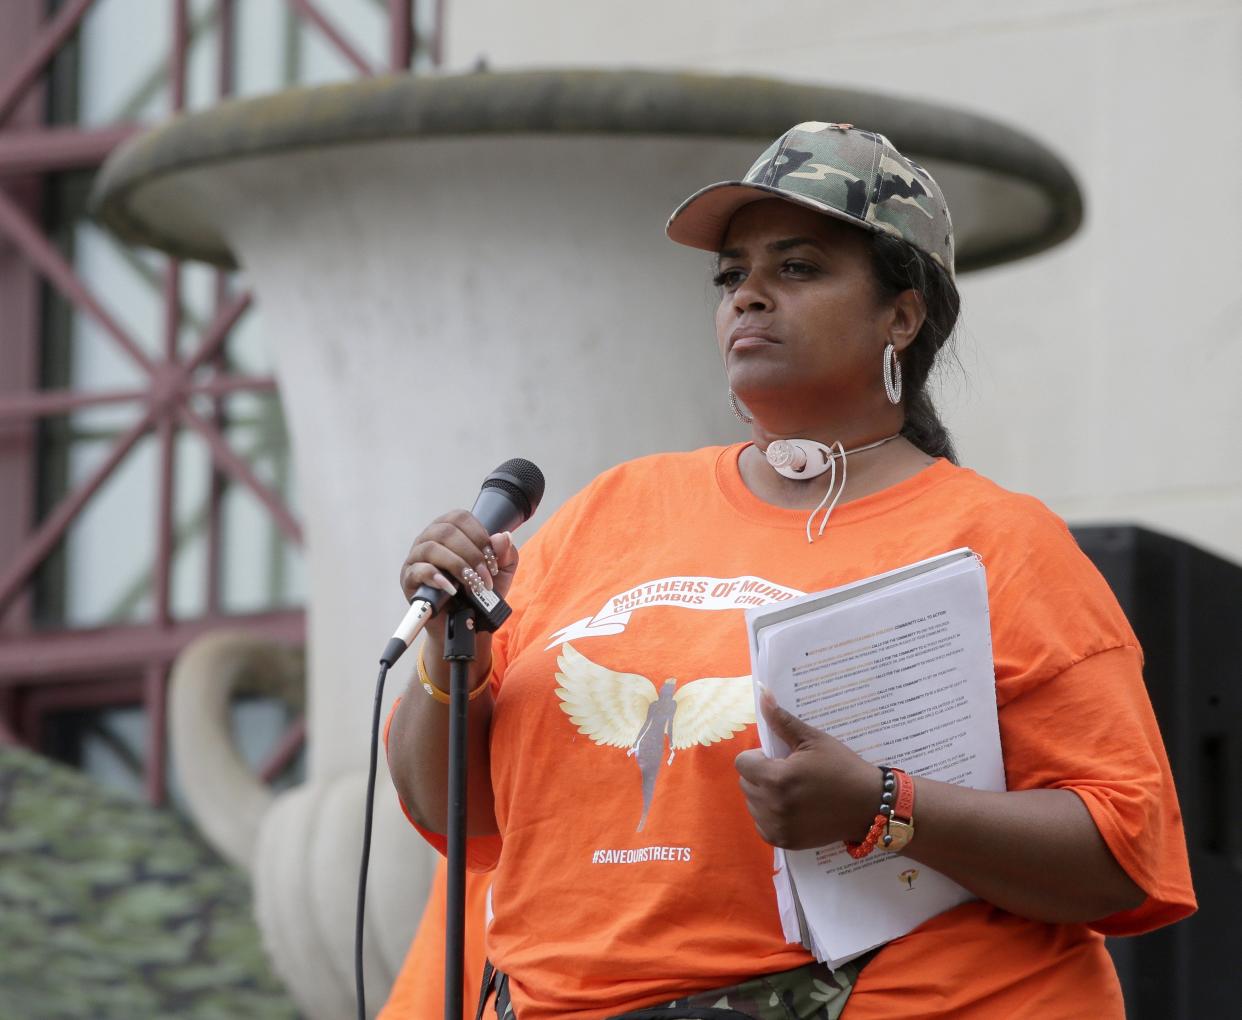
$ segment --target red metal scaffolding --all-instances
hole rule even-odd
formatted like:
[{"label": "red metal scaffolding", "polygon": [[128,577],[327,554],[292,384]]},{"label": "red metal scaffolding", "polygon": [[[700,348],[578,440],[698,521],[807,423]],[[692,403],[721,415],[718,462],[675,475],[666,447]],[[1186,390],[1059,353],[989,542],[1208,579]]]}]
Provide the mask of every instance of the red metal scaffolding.
[{"label": "red metal scaffolding", "polygon": [[[228,273],[215,274],[214,314],[188,355],[178,349],[183,320],[181,263],[168,257],[161,267],[163,316],[159,344],[140,343],[90,287],[44,226],[44,199],[54,174],[98,167],[114,148],[145,126],[129,122],[86,128],[48,124],[48,68],[73,40],[88,13],[110,0],[67,0],[45,19],[45,0],[7,0],[0,8],[0,493],[0,740],[42,749],[44,722],[51,712],[124,704],[144,706],[147,734],[144,773],[147,797],[157,805],[165,799],[166,680],[172,659],[198,634],[225,624],[284,642],[302,642],[304,623],[301,609],[226,616],[221,606],[221,515],[225,486],[235,484],[254,494],[288,542],[302,543],[301,527],[279,494],[227,442],[224,399],[228,394],[273,392],[273,378],[229,372],[224,354],[231,332],[253,303],[250,293],[237,292]],[[32,581],[82,512],[144,437],[156,437],[158,460],[150,620],[146,622],[80,630],[41,630],[33,622]],[[82,315],[89,317],[141,373],[142,385],[110,391],[42,388],[40,374],[42,343],[41,294],[49,286]],[[201,437],[212,461],[207,521],[206,613],[194,619],[175,619],[171,606],[177,435],[186,429]],[[103,405],[133,405],[137,419],[122,431],[101,463],[41,514],[37,514],[39,421]],[[288,0],[289,11],[328,41],[359,75],[377,71],[324,9],[323,0]],[[190,0],[169,0],[173,13],[167,65],[170,113],[185,109]],[[234,95],[237,1],[215,0],[215,97]],[[387,0],[388,67],[383,70],[408,71],[417,47],[414,0]],[[262,771],[270,776],[296,753],[305,731],[299,718],[279,742]],[[444,0],[435,0],[435,29],[426,48],[433,66],[440,63]],[[210,400],[211,413],[200,411],[204,397]]]}]

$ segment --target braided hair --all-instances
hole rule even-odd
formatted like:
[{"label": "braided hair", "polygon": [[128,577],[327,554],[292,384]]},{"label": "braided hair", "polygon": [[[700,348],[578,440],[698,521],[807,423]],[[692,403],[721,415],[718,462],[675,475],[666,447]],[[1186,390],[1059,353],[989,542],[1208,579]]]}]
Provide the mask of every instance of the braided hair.
[{"label": "braided hair", "polygon": [[905,419],[901,432],[906,439],[929,455],[958,463],[955,447],[926,390],[926,383],[940,351],[951,339],[960,309],[960,295],[952,278],[932,258],[903,240],[885,233],[870,234],[872,267],[881,295],[889,298],[910,289],[917,291],[925,301],[926,317],[915,339],[900,355]]}]

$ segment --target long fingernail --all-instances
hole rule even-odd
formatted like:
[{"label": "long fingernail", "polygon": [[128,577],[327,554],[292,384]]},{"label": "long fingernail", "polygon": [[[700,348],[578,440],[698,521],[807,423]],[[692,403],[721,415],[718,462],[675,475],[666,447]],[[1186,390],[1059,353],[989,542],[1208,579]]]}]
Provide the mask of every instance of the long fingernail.
[{"label": "long fingernail", "polygon": [[484,560],[488,571],[494,576],[499,572],[499,569],[495,553],[490,545],[483,550]]},{"label": "long fingernail", "polygon": [[490,584],[487,584],[477,571],[467,567],[462,574],[462,579],[477,598],[482,592],[486,588],[490,589]]},{"label": "long fingernail", "polygon": [[450,595],[456,595],[457,589],[446,576],[436,571],[432,579],[432,585],[444,591]]}]

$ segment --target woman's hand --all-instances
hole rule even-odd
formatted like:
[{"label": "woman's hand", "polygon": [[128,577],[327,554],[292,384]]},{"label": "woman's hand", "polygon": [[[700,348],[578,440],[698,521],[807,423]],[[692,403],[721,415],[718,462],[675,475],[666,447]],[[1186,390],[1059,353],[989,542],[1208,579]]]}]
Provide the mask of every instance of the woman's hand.
[{"label": "woman's hand", "polygon": [[[511,586],[518,564],[518,552],[510,534],[505,532],[489,536],[483,525],[467,511],[458,509],[437,517],[415,539],[400,570],[400,583],[407,600],[424,583],[453,595],[457,590],[454,580],[467,581],[472,570],[485,586],[503,597]],[[427,638],[439,647],[443,644],[444,614],[438,614],[427,627]]]},{"label": "woman's hand", "polygon": [[[1082,800],[1068,789],[1039,789],[1004,792],[981,791],[915,776],[915,836],[902,853],[961,884],[982,899],[1020,916],[1052,923],[1085,923],[1141,905],[1146,895],[1115,861]],[[759,749],[744,751],[734,760],[748,807],[760,835],[770,844],[792,850],[823,846],[841,840],[861,842],[879,810],[880,773],[839,742],[779,708],[765,690],[759,701],[771,729],[792,748],[786,759],[767,759]]]},{"label": "woman's hand", "polygon": [[[455,595],[457,582],[469,583],[472,571],[482,584],[503,596],[508,592],[518,565],[518,554],[509,532],[492,535],[466,510],[453,510],[435,519],[417,536],[400,570],[400,584],[408,599],[423,583]],[[389,769],[400,798],[418,824],[439,834],[447,831],[448,705],[425,692],[416,676],[394,714],[388,744]],[[492,698],[488,695],[470,699],[467,717],[468,790],[467,797],[467,835],[479,835],[497,832],[490,770],[489,739]],[[442,692],[449,690],[449,669],[443,658],[446,613],[437,613],[424,630],[426,646],[418,650],[428,681]],[[491,634],[481,633],[476,635],[475,660],[470,665],[468,684],[471,691],[485,681],[491,665]]]},{"label": "woman's hand", "polygon": [[760,748],[742,752],[734,759],[747,807],[761,836],[770,844],[787,849],[808,849],[842,840],[861,841],[873,822],[881,800],[881,773],[836,739],[798,719],[777,705],[765,688],[760,697],[761,709],[772,731],[789,745],[791,752],[786,758],[768,759]]}]

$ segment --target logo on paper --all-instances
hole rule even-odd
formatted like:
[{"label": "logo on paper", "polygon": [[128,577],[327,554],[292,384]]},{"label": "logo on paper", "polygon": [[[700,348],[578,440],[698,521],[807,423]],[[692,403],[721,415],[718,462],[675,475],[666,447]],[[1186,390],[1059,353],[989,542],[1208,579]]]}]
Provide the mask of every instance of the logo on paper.
[{"label": "logo on paper", "polygon": [[[642,831],[653,800],[657,778],[664,764],[672,765],[677,751],[730,739],[755,720],[751,676],[699,678],[677,687],[676,679],[666,678],[659,688],[645,676],[615,671],[590,660],[566,643],[557,658],[556,691],[561,707],[580,732],[599,745],[626,749],[626,756],[635,758],[641,776],[643,807],[636,831]],[[669,749],[665,763],[665,739]]]},{"label": "logo on paper", "polygon": [[898,877],[901,882],[906,885],[907,890],[911,890],[915,882],[919,876],[919,870],[912,868],[902,871]]}]

